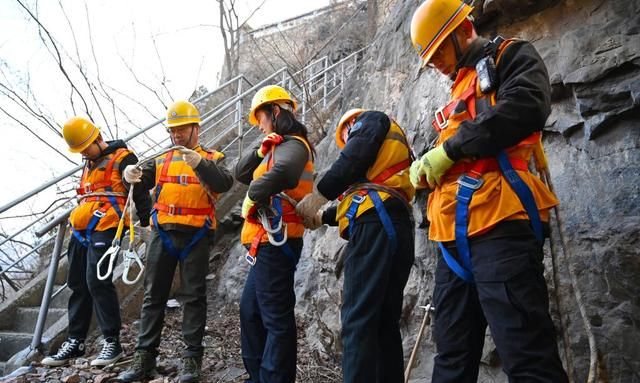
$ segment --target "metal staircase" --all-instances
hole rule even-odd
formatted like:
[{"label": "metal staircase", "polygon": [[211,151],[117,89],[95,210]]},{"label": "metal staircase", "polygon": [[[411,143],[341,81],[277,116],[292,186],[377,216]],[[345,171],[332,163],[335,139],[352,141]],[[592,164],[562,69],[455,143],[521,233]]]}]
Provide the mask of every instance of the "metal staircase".
[{"label": "metal staircase", "polygon": [[[10,235],[0,240],[0,251],[9,261],[0,264],[0,376],[37,357],[55,338],[63,335],[67,326],[66,305],[69,291],[66,287],[65,249],[69,234],[67,219],[74,205],[74,186],[78,182],[81,165],[65,172],[25,194],[0,207],[0,219],[33,206],[42,205],[43,199],[51,200],[51,193],[55,190],[55,200],[43,211],[32,215],[31,219]],[[366,47],[334,63],[330,63],[328,56],[315,60],[302,69],[292,73],[286,66],[253,85],[243,74],[233,78],[212,91],[192,101],[202,113],[200,141],[203,145],[223,152],[229,167],[259,139],[260,132],[245,121],[253,94],[262,86],[276,84],[286,88],[298,102],[298,119],[307,124],[325,125],[320,117],[328,108],[334,107],[344,94],[345,85],[354,73]],[[139,158],[145,158],[170,146],[169,137],[165,130],[164,117],[124,138],[130,148],[136,152]],[[232,192],[225,195],[225,201],[217,209],[218,218],[222,218],[244,195]],[[49,258],[48,270],[38,272],[34,265]],[[121,283],[117,268],[113,276]],[[117,285],[119,293],[129,293]]]}]

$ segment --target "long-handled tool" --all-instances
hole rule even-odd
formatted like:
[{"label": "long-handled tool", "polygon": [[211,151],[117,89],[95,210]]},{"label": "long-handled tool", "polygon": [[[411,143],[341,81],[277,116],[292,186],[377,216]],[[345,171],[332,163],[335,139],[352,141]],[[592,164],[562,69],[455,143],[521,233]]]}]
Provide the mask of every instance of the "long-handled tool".
[{"label": "long-handled tool", "polygon": [[420,342],[424,332],[426,328],[430,323],[431,319],[431,314],[436,310],[430,303],[425,306],[418,306],[421,308],[425,309],[425,314],[422,321],[417,338],[407,365],[405,372],[405,378],[404,382],[408,383],[410,376],[411,371],[416,358]]},{"label": "long-handled tool", "polygon": [[[133,247],[135,236],[133,218],[133,203],[129,202],[129,240],[128,249],[124,250],[123,255],[123,268],[122,281],[128,285],[134,285],[141,277],[145,271],[144,265]],[[134,279],[129,279],[129,272],[130,268],[133,263],[137,264],[139,271]],[[135,185],[131,185],[131,189],[132,191]]]},{"label": "long-handled tool", "polygon": [[[111,247],[107,250],[99,260],[97,264],[97,278],[100,280],[105,280],[110,277],[118,254],[121,248],[121,239],[125,221],[127,208],[132,202],[132,198],[133,186],[129,190],[128,196],[121,216],[118,225],[116,233],[113,239]],[[105,260],[108,260],[108,266],[106,274],[101,274],[102,265]]]}]

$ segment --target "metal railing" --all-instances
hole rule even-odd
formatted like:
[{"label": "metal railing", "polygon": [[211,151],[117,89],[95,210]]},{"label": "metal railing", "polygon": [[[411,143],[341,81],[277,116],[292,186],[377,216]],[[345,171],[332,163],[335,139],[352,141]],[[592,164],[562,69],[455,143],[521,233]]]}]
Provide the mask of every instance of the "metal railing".
[{"label": "metal railing", "polygon": [[[365,47],[334,63],[330,63],[328,57],[321,58],[310,63],[304,68],[293,73],[285,66],[254,85],[242,74],[221,85],[216,89],[191,101],[203,112],[201,118],[200,138],[206,147],[214,147],[223,152],[232,160],[239,157],[243,151],[246,139],[253,133],[257,138],[257,131],[244,121],[255,91],[264,85],[275,84],[284,86],[298,102],[298,118],[305,123],[312,117],[318,117],[319,108],[327,108],[337,101],[344,90],[345,83],[354,72]],[[58,190],[58,202],[52,204],[27,224],[0,241],[0,252],[4,245],[20,238],[22,242],[28,241],[30,237],[47,237],[41,240],[35,240],[30,249],[13,259],[9,255],[10,263],[0,266],[0,281],[4,278],[11,281],[12,270],[23,264],[31,257],[35,257],[53,241],[54,245],[48,270],[48,274],[36,328],[31,346],[32,351],[39,347],[50,302],[64,287],[52,294],[59,261],[63,255],[63,247],[68,228],[67,219],[72,209],[73,189],[62,191],[59,185],[65,182],[78,182],[72,177],[83,168],[78,166],[33,189],[27,193],[0,207],[0,215],[20,205],[39,200],[41,192],[57,186]],[[156,153],[171,145],[169,136],[163,128],[165,119],[161,118],[124,138],[125,142],[141,157],[146,157],[150,153]],[[34,226],[44,221],[47,223],[35,231]],[[322,121],[318,118],[317,123],[323,125]],[[62,212],[53,218],[55,212]],[[147,136],[147,140],[137,138]],[[57,228],[56,234],[50,234]],[[227,151],[235,153],[230,155]]]}]

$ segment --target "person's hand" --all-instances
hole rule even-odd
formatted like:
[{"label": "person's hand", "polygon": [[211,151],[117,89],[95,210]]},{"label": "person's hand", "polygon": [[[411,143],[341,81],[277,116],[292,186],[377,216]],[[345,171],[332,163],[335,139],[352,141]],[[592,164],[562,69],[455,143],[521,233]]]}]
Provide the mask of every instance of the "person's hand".
[{"label": "person's hand", "polygon": [[313,193],[308,194],[297,204],[296,209],[296,214],[300,216],[305,220],[309,221],[313,220],[315,216],[323,205],[329,201],[314,187]]},{"label": "person's hand", "polygon": [[276,146],[283,142],[284,138],[280,135],[276,133],[270,133],[263,139],[261,144],[257,151],[258,157],[263,158],[267,155],[273,146]]},{"label": "person's hand", "polygon": [[415,189],[423,189],[428,187],[425,176],[418,174],[421,164],[420,159],[413,161],[413,162],[410,168],[410,181],[412,185],[413,185]]},{"label": "person's hand", "polygon": [[179,150],[182,155],[183,160],[193,169],[195,169],[201,161],[202,160],[202,156],[200,154],[193,150],[185,148],[181,148],[183,149],[179,149]]},{"label": "person's hand", "polygon": [[133,184],[141,182],[142,174],[143,174],[142,170],[135,165],[129,165],[125,167],[124,174],[124,180],[130,184]]},{"label": "person's hand", "polygon": [[303,218],[303,223],[304,227],[311,230],[315,230],[319,228],[323,225],[322,220],[323,210],[319,210],[316,214],[309,218]]},{"label": "person's hand", "polygon": [[256,202],[251,199],[247,194],[243,200],[241,214],[242,218],[246,219],[254,213],[256,208]]},{"label": "person's hand", "polygon": [[425,153],[419,161],[419,166],[415,172],[419,181],[422,176],[425,176],[426,181],[430,188],[435,188],[436,185],[440,185],[441,178],[454,163],[454,161],[449,158],[444,149],[443,144]]}]

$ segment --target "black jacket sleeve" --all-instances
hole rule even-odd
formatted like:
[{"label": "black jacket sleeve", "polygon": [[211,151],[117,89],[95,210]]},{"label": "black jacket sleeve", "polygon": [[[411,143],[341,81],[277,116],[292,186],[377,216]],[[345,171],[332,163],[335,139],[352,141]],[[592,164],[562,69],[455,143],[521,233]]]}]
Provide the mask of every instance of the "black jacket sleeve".
[{"label": "black jacket sleeve", "polygon": [[303,172],[309,157],[309,152],[305,144],[296,139],[289,139],[277,146],[276,150],[274,150],[274,159],[272,168],[261,176],[250,183],[248,193],[249,198],[255,201],[265,202],[273,195],[287,189],[291,189],[296,187]]},{"label": "black jacket sleeve", "polygon": [[[149,193],[149,189],[136,185],[133,190],[133,200],[135,204],[137,216],[140,222],[140,226],[147,227],[149,224],[150,211],[152,207],[152,201]],[[124,175],[124,169],[129,165],[135,165],[138,161],[136,154],[130,153],[121,160],[119,167],[120,174]],[[128,188],[131,186],[123,179],[123,184]]]},{"label": "black jacket sleeve", "polygon": [[456,161],[462,158],[478,158],[494,156],[500,151],[516,144],[534,132],[542,130],[550,111],[550,101],[551,89],[547,70],[542,59],[531,43],[521,41],[513,43],[506,48],[498,64],[497,70],[499,82],[496,105],[489,110],[477,115],[476,120],[463,122],[459,127],[455,135],[444,143],[444,148],[450,158]]},{"label": "black jacket sleeve", "polygon": [[338,226],[338,221],[336,220],[337,210],[337,205],[332,205],[325,210],[323,211],[322,218],[322,223],[331,226]]},{"label": "black jacket sleeve", "polygon": [[390,119],[385,113],[374,111],[368,111],[361,114],[356,121],[355,125],[351,128],[347,142],[336,161],[317,184],[318,191],[329,200],[335,199],[345,191],[353,184],[364,180],[367,171],[375,162],[380,148],[390,128]]},{"label": "black jacket sleeve", "polygon": [[212,192],[217,193],[227,192],[233,185],[233,178],[230,171],[220,163],[224,160],[223,156],[220,160],[211,160],[203,158],[194,170],[196,175],[204,186]]},{"label": "black jacket sleeve", "polygon": [[250,184],[253,178],[253,174],[254,170],[258,167],[262,160],[257,154],[258,145],[251,151],[251,153],[245,156],[240,158],[236,165],[235,170],[235,177],[237,181],[243,184],[248,185]]}]

